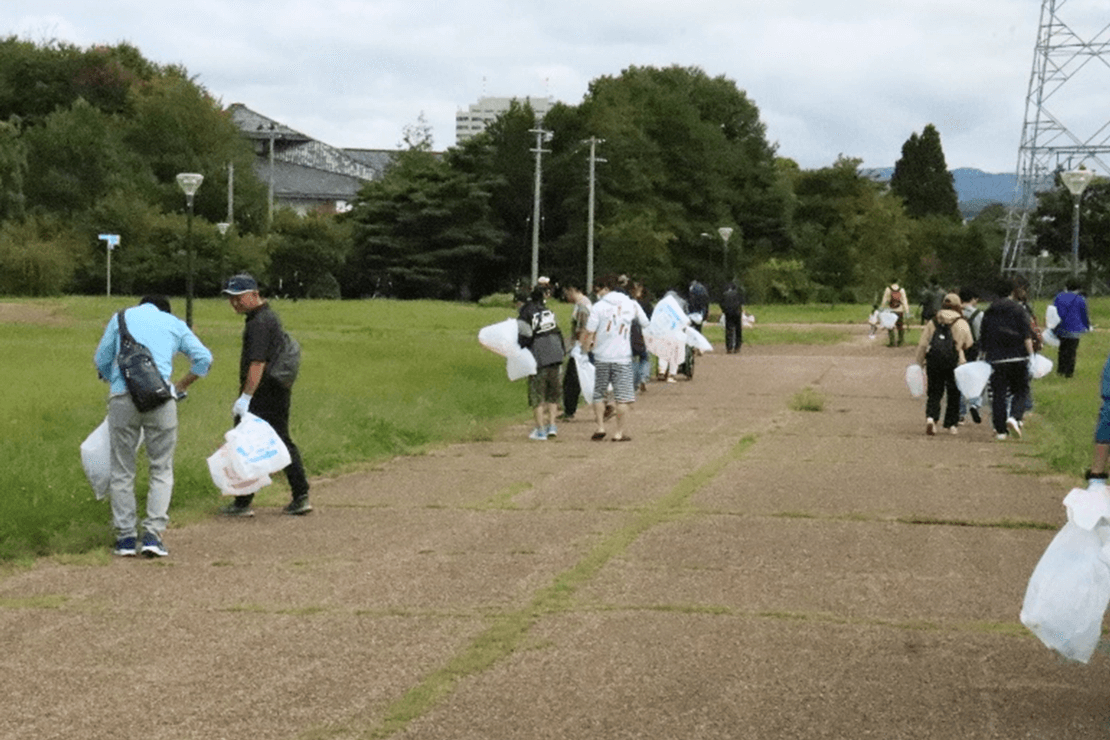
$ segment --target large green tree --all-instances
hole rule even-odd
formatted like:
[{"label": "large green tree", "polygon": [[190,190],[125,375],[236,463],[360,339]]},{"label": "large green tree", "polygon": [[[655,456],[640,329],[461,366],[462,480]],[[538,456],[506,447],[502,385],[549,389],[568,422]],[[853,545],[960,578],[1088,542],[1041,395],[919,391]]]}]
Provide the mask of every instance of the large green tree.
[{"label": "large green tree", "polygon": [[353,249],[342,281],[344,294],[351,297],[377,295],[404,298],[470,299],[478,296],[476,287],[496,261],[495,247],[501,235],[493,226],[488,192],[473,178],[453,168],[429,151],[413,149],[400,153],[385,176],[364,186],[349,217],[353,222]]},{"label": "large green tree", "polygon": [[907,213],[914,218],[934,216],[959,220],[958,198],[955,190],[953,177],[947,167],[939,133],[933,124],[927,124],[920,135],[915,132],[903,145],[901,158],[897,161],[890,185],[892,191],[904,200]]},{"label": "large green tree", "polygon": [[[629,67],[618,76],[602,77],[592,82],[583,102],[575,109],[555,109],[545,119],[555,134],[551,161],[552,183],[563,190],[545,189],[544,198],[557,212],[554,221],[564,227],[567,241],[555,253],[583,255],[588,167],[584,140],[594,136],[604,141],[598,151],[605,160],[597,175],[597,267],[643,275],[654,288],[683,283],[695,277],[707,282],[723,283],[757,255],[790,248],[787,219],[788,190],[776,169],[774,153],[757,108],[731,79],[710,76],[698,68],[676,67]],[[735,229],[727,256],[716,232],[721,225]],[[566,265],[577,270],[580,258]],[[642,253],[637,250],[636,241],[645,245]]]}]

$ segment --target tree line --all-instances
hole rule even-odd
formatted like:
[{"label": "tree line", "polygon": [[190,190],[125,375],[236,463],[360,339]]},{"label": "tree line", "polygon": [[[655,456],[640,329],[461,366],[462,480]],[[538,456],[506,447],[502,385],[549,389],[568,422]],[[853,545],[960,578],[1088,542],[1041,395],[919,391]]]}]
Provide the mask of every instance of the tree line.
[{"label": "tree line", "polygon": [[[184,293],[185,203],[174,177],[181,171],[206,175],[196,199],[193,236],[197,257],[197,295],[215,294],[224,275],[246,269],[258,275],[272,292],[297,297],[389,297],[470,300],[509,290],[528,277],[532,250],[536,130],[544,129],[540,228],[540,272],[563,282],[582,283],[587,273],[589,139],[597,142],[593,273],[629,272],[658,292],[698,279],[712,287],[739,281],[753,301],[869,302],[893,277],[909,285],[956,284],[997,270],[1003,238],[1000,208],[989,209],[968,224],[961,219],[937,129],[929,124],[906,141],[889,185],[861,174],[860,161],[844,155],[823,169],[803,170],[769,141],[756,104],[732,80],[691,67],[633,67],[594,80],[578,105],[556,104],[540,122],[529,105],[515,103],[482,134],[439,153],[423,118],[404,129],[402,147],[383,176],[363,186],[349,213],[298,215],[282,210],[269,222],[266,186],[254,175],[254,145],[239,134],[226,109],[180,66],[155,65],[129,44],[83,48],[60,42],[35,43],[11,37],[0,42],[0,294],[102,293],[108,256],[98,234],[120,233],[122,246],[111,255],[113,292]],[[1041,200],[1044,249],[1069,254],[1070,201],[1055,191]],[[1097,244],[1110,219],[1086,218],[1084,257],[1098,262]],[[214,225],[227,219],[228,165],[234,166],[234,228],[222,236]],[[1108,186],[1096,180],[1086,196],[1089,211],[1105,212]],[[733,229],[727,241],[717,235],[720,227]]]}]

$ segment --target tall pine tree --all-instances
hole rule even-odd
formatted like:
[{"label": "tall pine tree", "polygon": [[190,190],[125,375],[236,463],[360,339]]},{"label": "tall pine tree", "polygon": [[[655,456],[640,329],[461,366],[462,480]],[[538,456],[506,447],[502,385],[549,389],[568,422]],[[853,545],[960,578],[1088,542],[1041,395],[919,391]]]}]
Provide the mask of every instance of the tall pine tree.
[{"label": "tall pine tree", "polygon": [[941,144],[939,132],[929,123],[920,136],[915,132],[902,146],[902,156],[896,164],[890,185],[892,191],[904,199],[907,214],[916,219],[932,216],[960,219],[957,196],[952,175],[948,170]]}]

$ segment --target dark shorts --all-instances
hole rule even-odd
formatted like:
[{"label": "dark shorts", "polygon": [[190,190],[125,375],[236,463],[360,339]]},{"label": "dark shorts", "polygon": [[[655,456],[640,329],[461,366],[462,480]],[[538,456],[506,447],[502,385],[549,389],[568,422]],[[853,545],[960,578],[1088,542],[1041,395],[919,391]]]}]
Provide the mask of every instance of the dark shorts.
[{"label": "dark shorts", "polygon": [[561,365],[555,364],[538,369],[536,374],[529,377],[528,393],[529,407],[534,408],[543,404],[557,404],[562,400],[561,393],[560,373]]}]

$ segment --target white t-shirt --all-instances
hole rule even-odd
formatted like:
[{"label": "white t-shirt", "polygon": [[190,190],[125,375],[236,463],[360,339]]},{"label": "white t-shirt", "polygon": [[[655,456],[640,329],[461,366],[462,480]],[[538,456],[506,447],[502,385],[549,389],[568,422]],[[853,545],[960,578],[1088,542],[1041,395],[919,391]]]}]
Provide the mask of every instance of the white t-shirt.
[{"label": "white t-shirt", "polygon": [[632,353],[630,341],[632,324],[635,320],[645,329],[651,323],[639,304],[628,296],[617,291],[611,291],[594,303],[586,327],[587,331],[596,334],[593,350],[594,360],[598,362],[627,364],[631,362]]}]

